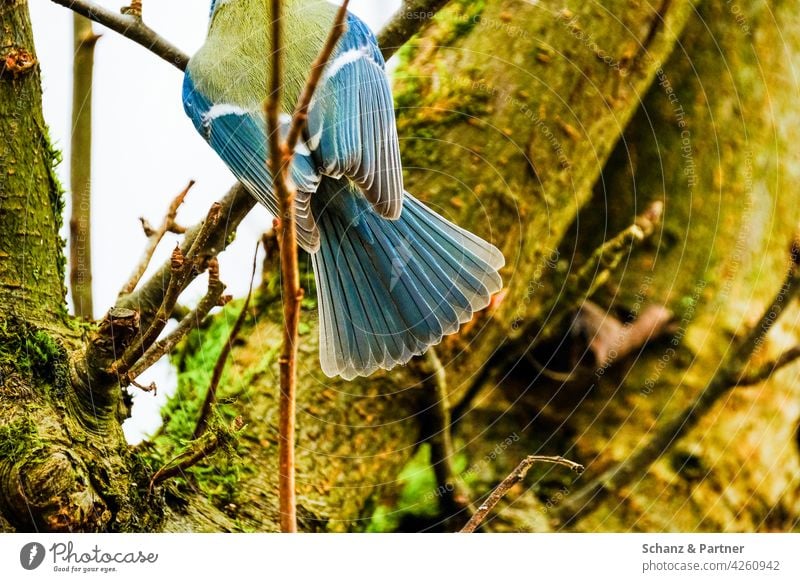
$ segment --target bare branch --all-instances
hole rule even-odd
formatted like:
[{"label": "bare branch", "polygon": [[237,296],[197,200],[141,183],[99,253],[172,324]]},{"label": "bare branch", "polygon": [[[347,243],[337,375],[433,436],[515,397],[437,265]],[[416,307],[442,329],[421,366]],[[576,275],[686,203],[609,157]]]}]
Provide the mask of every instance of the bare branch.
[{"label": "bare branch", "polygon": [[[202,262],[207,258],[198,251],[205,245],[220,219],[220,208],[219,204],[214,204],[208,214],[205,222],[191,246],[187,255],[184,255],[180,247],[176,247],[171,260],[171,276],[161,304],[148,328],[126,349],[124,354],[114,363],[111,369],[111,374],[125,375],[137,361],[145,355],[145,351],[154,343],[168,321],[181,292],[186,288],[193,272],[203,271]],[[216,257],[209,259],[210,277],[214,278],[213,269],[218,274],[218,265]],[[124,385],[124,377],[120,379]]]},{"label": "bare branch", "polygon": [[214,307],[225,305],[232,297],[223,295],[226,286],[218,279],[210,277],[207,292],[198,304],[196,308],[181,318],[177,328],[169,335],[153,344],[137,362],[133,365],[128,373],[129,378],[137,378],[165,355],[169,354],[182,339],[192,330],[199,327],[205,318]]},{"label": "bare branch", "polygon": [[157,385],[152,381],[147,387],[133,380],[131,380],[131,385],[143,391],[143,392],[157,394]]},{"label": "bare branch", "polygon": [[317,58],[298,102],[286,142],[281,142],[279,121],[283,76],[284,42],[280,0],[271,0],[271,36],[272,40],[270,92],[264,104],[267,128],[269,158],[268,165],[272,173],[274,189],[280,212],[279,230],[284,316],[283,348],[279,359],[280,375],[279,422],[279,497],[282,532],[297,532],[294,469],[296,365],[299,330],[300,307],[304,292],[300,285],[295,215],[295,192],[288,181],[288,169],[292,161],[294,148],[306,124],[308,108],[324,68],[344,30],[349,0],[345,0],[338,12],[326,42]]},{"label": "bare branch", "polygon": [[249,290],[241,310],[230,332],[227,340],[224,344],[215,364],[211,379],[195,429],[193,438],[198,439],[206,430],[210,413],[216,401],[217,390],[226,364],[235,342],[246,319],[252,295],[257,263],[258,244],[254,255]]},{"label": "bare branch", "polygon": [[449,0],[405,0],[401,7],[381,32],[377,39],[382,48],[383,56],[387,59],[399,48],[422,29],[427,26],[438,11],[448,4]]},{"label": "bare branch", "polygon": [[795,346],[785,351],[776,359],[760,366],[752,370],[747,370],[742,376],[737,379],[733,379],[735,387],[743,387],[752,386],[767,380],[778,371],[800,359],[800,346]]},{"label": "bare branch", "polygon": [[120,298],[129,294],[135,289],[147,269],[154,254],[159,244],[167,232],[174,232],[181,229],[175,223],[177,212],[184,201],[188,193],[196,182],[192,179],[185,188],[176,197],[169,206],[167,213],[161,225],[158,229],[153,229],[143,217],[141,220],[145,233],[148,237],[148,241],[142,258],[129,279],[119,292],[118,296]]},{"label": "bare branch", "polygon": [[291,126],[286,139],[286,147],[289,152],[293,152],[306,125],[308,117],[308,112],[314,93],[331,56],[339,40],[346,30],[346,19],[349,0],[346,0],[339,9],[325,43],[319,54],[312,65],[310,73],[295,109]]},{"label": "bare branch", "polygon": [[478,509],[469,521],[462,529],[460,533],[474,533],[479,526],[483,523],[489,514],[509,491],[514,486],[522,481],[535,463],[546,463],[562,465],[580,474],[585,470],[583,466],[560,456],[554,457],[550,456],[530,455],[523,460],[491,493]]},{"label": "bare branch", "polygon": [[154,474],[150,482],[149,489],[151,493],[155,486],[170,478],[178,475],[212,455],[245,427],[244,420],[239,416],[233,422],[230,428],[230,435],[224,431],[207,433],[203,439],[194,443],[188,450],[181,453]]},{"label": "bare branch", "polygon": [[[220,221],[210,229],[207,220],[188,229],[184,238],[180,245],[181,252],[186,256],[193,248],[197,255],[210,258],[218,255],[233,241],[233,234],[241,222],[255,206],[257,202],[239,182],[215,205],[219,208]],[[172,270],[171,261],[167,260],[153,276],[141,284],[133,293],[118,300],[117,307],[139,310],[144,328],[149,324],[163,300],[167,290]],[[190,273],[190,281],[200,273]],[[204,235],[202,240],[198,243],[198,237],[202,231]]]},{"label": "bare branch", "polygon": [[[55,3],[69,9],[130,39],[182,71],[186,69],[190,57],[141,21],[141,1],[134,0],[128,8],[126,14],[119,14],[105,8],[90,0],[51,0]],[[450,0],[435,0],[428,2],[413,0],[404,3],[403,7],[383,30],[378,37],[384,58],[388,59],[404,44],[431,21],[427,16],[440,10]],[[423,17],[409,18],[407,13],[423,13]],[[138,16],[135,8],[138,3]]]},{"label": "bare branch", "polygon": [[95,45],[99,37],[93,31],[91,21],[77,14],[73,14],[74,53],[73,70],[72,123],[70,165],[71,213],[70,222],[70,286],[75,315],[88,320],[93,319],[92,273],[91,254],[91,179],[92,157],[92,89]]},{"label": "bare branch", "polygon": [[[546,324],[538,335],[540,343],[550,338],[559,328],[564,316],[574,312],[575,308],[596,293],[599,288],[609,280],[625,256],[629,254],[634,246],[640,244],[652,235],[663,214],[663,202],[656,201],[634,220],[633,224],[596,249],[585,263],[567,280],[565,292],[556,295],[553,301],[559,304],[558,310],[553,306],[543,309],[542,313],[549,314]],[[538,321],[534,327],[539,328]]]},{"label": "bare branch", "polygon": [[119,14],[105,8],[89,0],[51,0],[57,4],[63,6],[134,41],[180,70],[185,70],[189,60],[188,56],[143,23],[141,17],[131,13],[127,14]]}]

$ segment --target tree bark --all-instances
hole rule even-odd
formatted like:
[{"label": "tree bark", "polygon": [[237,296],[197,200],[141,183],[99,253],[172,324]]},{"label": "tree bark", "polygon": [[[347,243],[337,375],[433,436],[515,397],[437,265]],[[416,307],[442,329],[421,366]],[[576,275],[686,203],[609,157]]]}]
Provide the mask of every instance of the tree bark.
[{"label": "tree bark", "polygon": [[87,531],[129,529],[145,525],[151,517],[133,506],[140,499],[134,483],[140,477],[129,456],[117,415],[119,390],[96,394],[88,387],[81,330],[68,322],[65,305],[63,241],[58,236],[63,210],[63,192],[52,170],[59,157],[50,144],[42,114],[40,77],[26,1],[0,1],[0,58],[0,136],[0,246],[0,334],[0,524],[3,530]]},{"label": "tree bark", "polygon": [[[778,292],[790,261],[790,245],[800,223],[796,192],[798,180],[793,134],[800,120],[795,105],[799,93],[792,66],[800,55],[800,45],[793,5],[783,2],[760,2],[743,12],[724,2],[705,2],[666,67],[660,83],[653,87],[625,136],[626,151],[618,148],[592,203],[582,215],[587,236],[577,246],[584,247],[602,227],[591,216],[607,216],[611,232],[653,198],[667,202],[660,246],[634,253],[619,280],[604,292],[602,301],[618,312],[631,312],[642,299],[666,303],[676,315],[675,332],[611,375],[604,377],[569,424],[573,427],[592,425],[575,439],[576,450],[590,463],[589,479],[645,444],[649,435],[709,386],[726,354],[745,338]],[[800,514],[800,463],[796,430],[800,419],[798,369],[793,365],[751,388],[733,388],[708,412],[698,426],[664,452],[660,460],[576,524],[580,530],[789,531],[796,528]],[[755,355],[755,364],[767,363],[798,342],[796,306],[790,306]],[[619,197],[615,192],[636,192],[638,196]]]},{"label": "tree bark", "polygon": [[[569,381],[553,381],[523,360],[499,383],[488,385],[457,432],[469,459],[478,459],[472,482],[475,491],[489,491],[526,453],[563,454],[588,466],[580,480],[549,470],[534,475],[489,526],[505,531],[792,531],[800,514],[797,430],[799,416],[797,367],[787,368],[757,387],[731,389],[690,433],[660,452],[661,458],[639,476],[574,520],[588,500],[579,495],[582,485],[628,458],[711,382],[725,356],[754,326],[780,287],[789,259],[790,243],[798,227],[796,159],[790,137],[797,122],[797,85],[789,82],[800,45],[789,3],[767,2],[750,7],[743,17],[725,2],[705,2],[689,22],[678,49],[667,59],[595,186],[593,199],[583,208],[559,245],[557,255],[579,266],[595,248],[626,227],[653,201],[665,202],[664,223],[649,243],[627,255],[619,273],[594,297],[609,317],[631,324],[649,304],[666,304],[674,314],[674,324],[664,337],[599,369],[588,347],[593,336],[576,338],[568,320],[552,345],[534,351],[538,360],[555,371],[569,373]],[[791,307],[757,355],[756,363],[766,363],[797,342],[796,307]],[[490,463],[482,463],[508,435],[519,435]]]},{"label": "tree bark", "polygon": [[5,316],[12,313],[25,320],[43,323],[57,321],[63,314],[64,265],[58,228],[62,220],[63,207],[62,192],[52,167],[61,157],[51,146],[41,111],[41,95],[39,71],[26,4],[7,1],[0,3],[0,57],[0,133],[3,137],[0,147],[0,299]]}]

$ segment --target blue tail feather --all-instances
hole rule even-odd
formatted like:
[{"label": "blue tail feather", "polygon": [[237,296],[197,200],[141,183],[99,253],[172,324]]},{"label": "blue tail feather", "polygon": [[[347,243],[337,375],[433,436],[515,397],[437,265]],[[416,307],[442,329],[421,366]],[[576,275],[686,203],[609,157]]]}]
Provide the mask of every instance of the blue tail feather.
[{"label": "blue tail feather", "polygon": [[320,250],[311,256],[318,285],[320,317],[320,357],[323,370],[329,376],[339,375],[346,379],[369,375],[379,368],[388,369],[406,362],[441,340],[443,336],[453,333],[477,311],[486,307],[491,297],[502,285],[498,270],[504,263],[502,255],[495,247],[447,221],[406,193],[401,217],[394,221],[379,216],[356,187],[347,181],[324,178],[312,201],[312,208],[320,233]]}]

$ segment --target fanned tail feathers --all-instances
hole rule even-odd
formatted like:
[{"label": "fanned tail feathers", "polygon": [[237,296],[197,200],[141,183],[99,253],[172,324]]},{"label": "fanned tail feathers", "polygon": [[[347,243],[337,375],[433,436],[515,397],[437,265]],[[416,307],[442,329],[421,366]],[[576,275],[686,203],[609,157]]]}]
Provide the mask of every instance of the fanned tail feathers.
[{"label": "fanned tail feathers", "polygon": [[320,358],[323,371],[330,377],[339,375],[346,379],[369,375],[379,369],[390,369],[409,360],[456,331],[478,311],[488,306],[492,295],[501,289],[502,283],[498,270],[504,265],[504,258],[497,248],[439,216],[409,194],[405,195],[402,213],[398,220],[388,220],[378,215],[355,186],[345,180],[324,179],[312,201],[314,214],[320,233],[320,250],[311,256],[318,287],[320,318]]}]

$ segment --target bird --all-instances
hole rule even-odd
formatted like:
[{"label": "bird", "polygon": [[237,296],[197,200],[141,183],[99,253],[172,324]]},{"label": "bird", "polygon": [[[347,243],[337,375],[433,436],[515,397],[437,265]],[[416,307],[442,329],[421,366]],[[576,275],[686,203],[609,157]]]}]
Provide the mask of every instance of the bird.
[{"label": "bird", "polygon": [[[389,77],[375,35],[364,22],[348,10],[343,33],[330,56],[310,104],[307,123],[287,174],[296,192],[295,204],[298,246],[310,254],[317,288],[320,366],[325,375],[350,380],[405,364],[456,331],[479,311],[485,309],[502,286],[500,272],[506,261],[497,247],[448,220],[405,191],[397,127]],[[279,216],[271,175],[267,167],[268,149],[263,104],[269,90],[271,37],[271,10],[266,0],[212,0],[205,44],[190,58],[183,81],[183,108],[197,130],[249,192],[273,214]],[[295,106],[339,9],[325,0],[285,0],[282,17],[286,38],[279,131],[287,135]]]}]

